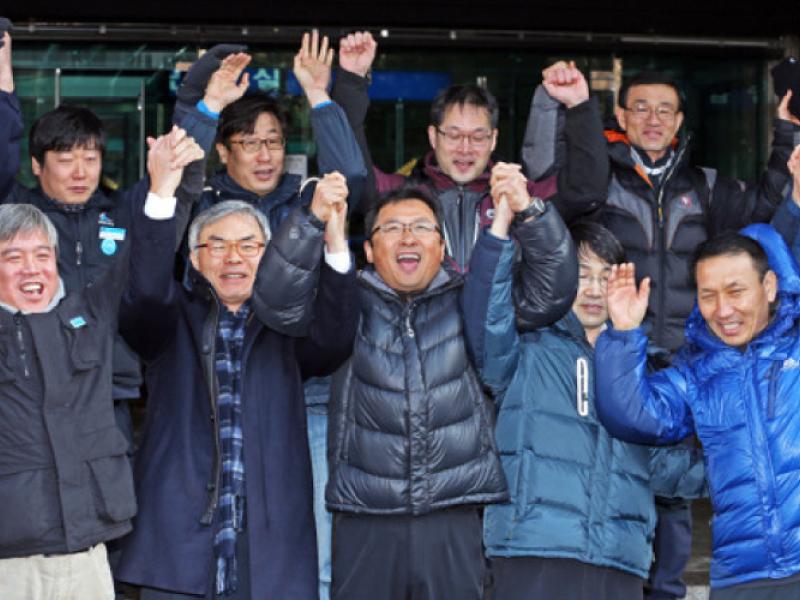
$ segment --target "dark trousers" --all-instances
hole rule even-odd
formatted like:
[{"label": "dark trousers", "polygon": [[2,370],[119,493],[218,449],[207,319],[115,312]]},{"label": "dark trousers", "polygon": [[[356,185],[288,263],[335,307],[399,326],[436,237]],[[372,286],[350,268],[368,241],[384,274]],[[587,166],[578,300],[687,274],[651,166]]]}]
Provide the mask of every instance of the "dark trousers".
[{"label": "dark trousers", "polygon": [[491,584],[485,600],[641,600],[643,596],[643,579],[617,569],[596,566],[569,559],[530,557],[518,557],[508,558],[492,557],[490,561]]},{"label": "dark trousers", "polygon": [[[212,564],[209,576],[208,592],[204,595],[187,594],[152,588],[141,588],[139,600],[213,600],[217,598],[224,598],[224,600],[260,600],[260,596],[251,594],[250,585],[250,567],[248,537],[246,529],[237,533],[236,548],[237,571],[238,585],[237,590],[230,595],[216,596],[215,591],[216,569],[216,563]],[[201,564],[197,568],[204,568]]]},{"label": "dark trousers", "polygon": [[394,516],[380,516],[334,513],[333,526],[332,578],[331,600],[482,600],[485,567],[482,550],[482,520],[478,507],[471,506],[446,509],[419,516],[402,515]]},{"label": "dark trousers", "polygon": [[692,519],[690,501],[678,498],[672,499],[656,497],[656,505],[658,520],[656,528],[654,545],[655,561],[651,569],[645,592],[645,600],[674,600],[685,597],[686,586],[681,577],[691,557]]}]

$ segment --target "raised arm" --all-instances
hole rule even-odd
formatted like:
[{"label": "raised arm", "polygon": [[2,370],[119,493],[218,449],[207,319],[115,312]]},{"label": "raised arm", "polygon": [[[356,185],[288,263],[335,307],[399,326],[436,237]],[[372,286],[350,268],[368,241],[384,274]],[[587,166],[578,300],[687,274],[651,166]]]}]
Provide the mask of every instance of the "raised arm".
[{"label": "raised arm", "polygon": [[178,284],[173,279],[176,193],[185,167],[194,161],[201,159],[203,152],[199,145],[181,129],[174,127],[170,133],[156,139],[148,138],[148,169],[151,185],[144,210],[133,215],[127,284],[120,308],[120,332],[133,349],[145,359],[152,359],[165,345],[172,334],[177,309],[175,303]]},{"label": "raised arm", "polygon": [[793,151],[787,164],[787,168],[792,176],[792,183],[785,199],[779,207],[771,222],[773,226],[780,233],[796,260],[800,261],[800,144]]},{"label": "raised arm", "polygon": [[504,197],[495,208],[495,216],[490,230],[482,232],[475,246],[470,261],[470,266],[461,298],[465,336],[470,354],[481,379],[498,401],[509,384],[517,367],[520,351],[514,311],[513,292],[513,269],[515,250],[513,241],[509,237],[508,230],[514,218],[514,214]]},{"label": "raised arm", "polygon": [[649,278],[645,278],[637,289],[635,279],[635,270],[632,262],[613,266],[608,282],[608,311],[614,327],[600,334],[595,349],[595,385],[598,417],[611,434],[626,441],[644,444],[667,444],[677,442],[693,433],[693,424],[687,402],[690,384],[684,372],[674,367],[648,375],[646,350],[648,341],[640,326],[647,308],[650,285]]},{"label": "raised arm", "polygon": [[327,90],[331,77],[331,67],[334,50],[328,46],[328,36],[323,36],[321,42],[317,30],[303,34],[301,47],[294,59],[294,73],[304,92],[311,108],[311,123],[317,148],[317,160],[320,173],[324,174],[337,171],[345,177],[350,194],[348,205],[351,211],[356,210],[364,195],[367,171],[361,149],[343,110],[339,106],[332,102]]},{"label": "raised arm", "polygon": [[14,83],[11,56],[11,36],[0,27],[0,78],[0,201],[4,200],[9,193],[20,165],[20,142],[23,131],[23,127],[19,102],[14,93]]}]

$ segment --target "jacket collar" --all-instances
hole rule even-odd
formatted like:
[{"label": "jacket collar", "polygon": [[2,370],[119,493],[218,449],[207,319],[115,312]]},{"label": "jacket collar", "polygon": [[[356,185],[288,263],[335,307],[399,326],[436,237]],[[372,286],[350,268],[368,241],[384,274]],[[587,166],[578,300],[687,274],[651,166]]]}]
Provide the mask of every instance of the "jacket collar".
[{"label": "jacket collar", "polygon": [[112,198],[99,188],[95,190],[88,200],[82,204],[70,204],[64,203],[45,194],[41,187],[37,186],[33,191],[34,195],[39,201],[39,207],[43,210],[55,210],[66,213],[77,213],[94,209],[109,210],[113,208],[115,204]]},{"label": "jacket collar", "polygon": [[[424,291],[410,296],[410,300],[414,301],[436,295],[449,289],[456,287],[462,283],[463,279],[461,275],[445,263],[443,264],[429,285]],[[404,300],[404,296],[388,286],[371,265],[359,272],[359,279],[365,285],[385,296],[394,298],[401,301]]]},{"label": "jacket collar", "polygon": [[[444,173],[438,165],[435,157],[435,153],[431,150],[425,155],[421,169],[426,178],[430,179],[437,191],[442,191],[460,186],[451,177]],[[462,185],[463,187],[471,191],[478,192],[484,192],[488,189],[491,169],[495,163],[490,160],[485,170],[477,178],[470,182]]]},{"label": "jacket collar", "polygon": [[254,205],[275,205],[284,203],[292,200],[300,188],[300,176],[288,172],[282,175],[276,188],[270,192],[262,196],[243,188],[223,169],[214,174],[208,181],[208,186],[225,199],[233,199],[242,200]]}]

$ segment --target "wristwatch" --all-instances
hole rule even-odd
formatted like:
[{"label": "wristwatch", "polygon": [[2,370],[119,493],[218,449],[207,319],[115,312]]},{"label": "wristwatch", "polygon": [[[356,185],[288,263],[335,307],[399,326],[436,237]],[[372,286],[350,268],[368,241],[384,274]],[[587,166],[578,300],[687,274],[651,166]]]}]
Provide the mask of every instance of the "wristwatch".
[{"label": "wristwatch", "polygon": [[545,212],[546,208],[545,204],[541,198],[534,196],[532,199],[531,204],[520,212],[516,213],[514,220],[515,224],[520,224],[528,220],[537,218]]}]

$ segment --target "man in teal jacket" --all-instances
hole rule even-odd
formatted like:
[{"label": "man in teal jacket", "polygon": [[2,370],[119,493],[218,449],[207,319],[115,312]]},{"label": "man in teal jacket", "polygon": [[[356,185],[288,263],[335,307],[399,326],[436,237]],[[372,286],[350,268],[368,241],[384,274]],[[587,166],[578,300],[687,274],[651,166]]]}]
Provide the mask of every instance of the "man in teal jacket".
[{"label": "man in teal jacket", "polygon": [[[506,248],[497,266],[480,258],[484,245],[476,246],[471,271],[483,285],[467,299],[469,319],[480,328],[466,325],[480,374],[501,405],[495,434],[511,494],[510,502],[488,506],[484,522],[484,540],[493,575],[495,600],[536,600],[547,597],[568,600],[640,600],[652,557],[651,545],[656,520],[654,493],[698,495],[703,484],[702,463],[694,461],[686,445],[657,450],[612,439],[598,421],[594,406],[594,343],[607,321],[605,284],[612,265],[623,261],[622,247],[609,231],[593,222],[575,226],[571,232],[578,251],[579,273],[578,295],[569,314],[552,326],[521,334],[517,331],[512,299],[514,243],[508,239],[508,225],[499,206],[488,238]],[[540,261],[523,247],[523,261]]]}]

